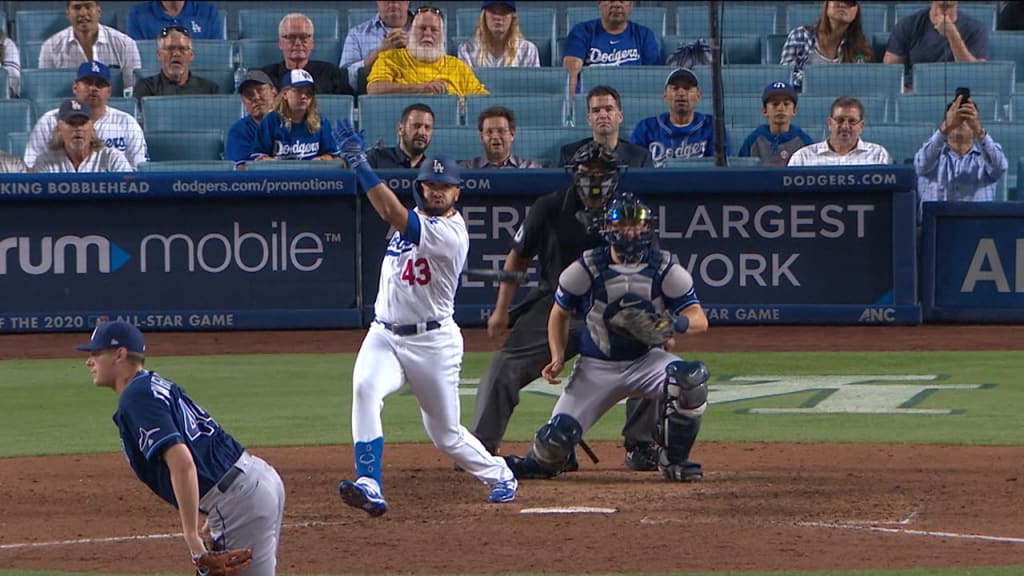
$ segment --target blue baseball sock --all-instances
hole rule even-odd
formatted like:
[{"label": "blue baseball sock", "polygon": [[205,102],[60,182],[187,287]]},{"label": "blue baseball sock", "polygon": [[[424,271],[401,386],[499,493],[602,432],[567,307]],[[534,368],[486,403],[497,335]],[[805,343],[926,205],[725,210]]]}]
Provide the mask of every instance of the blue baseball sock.
[{"label": "blue baseball sock", "polygon": [[379,437],[369,442],[356,442],[354,448],[355,469],[357,478],[366,476],[374,479],[382,489],[381,472],[381,460],[383,445],[383,438]]}]

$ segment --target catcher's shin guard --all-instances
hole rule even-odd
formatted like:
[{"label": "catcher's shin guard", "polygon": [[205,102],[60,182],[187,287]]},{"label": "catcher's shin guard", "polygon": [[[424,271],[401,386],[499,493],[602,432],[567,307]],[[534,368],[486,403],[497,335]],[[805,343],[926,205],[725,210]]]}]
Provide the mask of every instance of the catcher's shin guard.
[{"label": "catcher's shin guard", "polygon": [[658,432],[661,446],[658,466],[666,479],[676,481],[695,481],[702,478],[702,471],[699,464],[688,460],[691,451],[699,432],[704,411],[707,404],[707,387],[708,373],[706,368],[701,362],[687,362],[677,361],[666,366],[666,378],[664,392],[663,413]]},{"label": "catcher's shin guard", "polygon": [[574,447],[578,444],[582,437],[582,427],[576,419],[566,414],[555,414],[549,422],[539,429],[535,436],[534,441],[525,458],[526,464],[520,466],[523,470],[538,474],[543,473],[547,476],[523,476],[527,477],[553,477],[563,471],[574,451]]}]

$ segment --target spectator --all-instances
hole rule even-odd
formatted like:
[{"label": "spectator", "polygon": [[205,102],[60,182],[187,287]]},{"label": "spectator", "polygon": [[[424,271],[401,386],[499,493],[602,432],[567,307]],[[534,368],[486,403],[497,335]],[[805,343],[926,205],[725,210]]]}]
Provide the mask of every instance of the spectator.
[{"label": "spectator", "polygon": [[823,3],[818,19],[814,24],[797,27],[790,31],[782,50],[780,64],[792,66],[792,84],[798,90],[802,89],[803,71],[806,66],[824,64],[868,62],[874,61],[874,56],[869,39],[864,35],[861,12],[857,1],[844,1],[828,0]]},{"label": "spectator", "polygon": [[592,130],[592,136],[561,147],[560,152],[559,166],[573,166],[572,158],[580,147],[591,141],[597,141],[604,144],[613,151],[620,165],[638,168],[649,168],[654,166],[650,151],[640,146],[619,139],[619,129],[623,120],[620,95],[613,87],[599,85],[592,88],[587,95],[587,121]]},{"label": "spectator", "polygon": [[371,70],[380,53],[390,49],[405,48],[414,15],[409,9],[409,1],[377,0],[378,12],[374,17],[350,29],[345,39],[339,66],[347,71],[350,85],[359,88],[359,69]]},{"label": "spectator", "polygon": [[161,64],[161,73],[140,80],[139,85],[134,88],[134,96],[139,99],[146,96],[162,96],[184,94],[217,94],[220,86],[215,82],[192,74],[189,68],[194,56],[190,34],[185,28],[175,25],[162,30],[157,41],[157,57]]},{"label": "spectator", "polygon": [[1005,2],[999,13],[997,21],[997,30],[1004,31],[1014,30],[1015,31],[1024,30],[1024,2],[1017,0],[1011,0]]},{"label": "spectator", "polygon": [[521,158],[511,153],[511,146],[515,138],[515,116],[512,110],[501,106],[493,106],[485,109],[478,115],[478,128],[480,140],[484,154],[473,159],[460,162],[461,166],[465,168],[481,169],[486,168],[542,168],[541,164],[533,160]]},{"label": "spectator", "polygon": [[423,5],[418,10],[414,18],[408,44],[405,48],[388,50],[381,53],[369,74],[367,92],[371,94],[456,94],[460,96],[489,93],[473,74],[473,70],[456,58],[445,54],[446,39],[443,17],[440,9]]},{"label": "spectator", "polygon": [[10,154],[4,151],[0,151],[0,173],[8,174],[13,173],[28,173],[29,169],[22,159],[16,156]]},{"label": "spectator", "polygon": [[128,172],[134,171],[122,152],[115,148],[107,147],[94,132],[90,109],[86,104],[76,99],[70,99],[61,104],[58,114],[59,121],[48,144],[46,152],[38,158],[33,168],[35,173],[63,173]]},{"label": "spectator", "polygon": [[39,68],[74,68],[85,62],[101,62],[109,66],[120,67],[126,92],[133,87],[133,71],[141,66],[141,59],[135,40],[120,31],[100,23],[101,8],[98,2],[88,1],[68,0],[66,4],[66,15],[71,25],[48,38],[41,47],[39,57]]},{"label": "spectator", "polygon": [[239,91],[246,115],[234,122],[227,132],[225,143],[225,159],[235,162],[237,169],[244,169],[245,162],[251,158],[256,136],[260,123],[265,115],[272,109],[277,92],[271,79],[261,70],[254,69],[247,71],[240,84]]},{"label": "spectator", "polygon": [[224,20],[213,3],[191,0],[150,0],[137,3],[127,14],[126,33],[135,40],[146,40],[157,39],[165,28],[178,26],[188,30],[191,38],[221,40],[225,39]]},{"label": "spectator", "polygon": [[349,83],[347,74],[332,63],[309,59],[314,45],[314,29],[312,21],[306,16],[300,13],[289,13],[283,17],[279,24],[279,35],[278,44],[283,56],[283,61],[266,65],[261,68],[274,82],[277,89],[282,90],[281,79],[291,70],[305,70],[314,78],[316,94],[343,94],[354,95],[354,91]]},{"label": "spectator", "polygon": [[[714,156],[713,117],[696,111],[701,95],[696,75],[690,69],[678,68],[667,76],[662,96],[668,108],[668,112],[641,120],[635,127],[631,136],[631,143],[648,149],[655,167],[664,167],[668,158],[684,159]],[[731,155],[728,134],[724,133],[726,154]]]},{"label": "spectator", "polygon": [[741,157],[758,157],[762,166],[786,166],[791,156],[802,147],[813,143],[813,139],[797,126],[792,123],[792,118],[796,115],[798,95],[794,87],[782,81],[770,84],[764,89],[762,97],[763,107],[762,112],[768,121],[751,132],[743,142],[738,154]]},{"label": "spectator", "polygon": [[[106,105],[111,95],[109,67],[100,62],[85,62],[78,67],[77,77],[72,86],[72,91],[75,98],[86,104],[91,113],[94,131],[107,147],[116,148],[122,152],[133,169],[137,169],[139,163],[147,161],[147,150],[143,131],[134,117],[130,114]],[[44,153],[58,122],[58,110],[54,109],[43,114],[36,123],[28,137],[24,158],[25,162],[29,167],[33,167],[38,156]]]},{"label": "spectator", "polygon": [[533,43],[525,39],[520,31],[519,22],[514,1],[483,1],[481,5],[480,16],[472,38],[460,44],[458,51],[458,58],[470,67],[540,67],[540,62],[537,48]]},{"label": "spectator", "polygon": [[914,64],[933,62],[969,62],[984,61],[988,55],[988,31],[983,23],[965,14],[958,14],[956,1],[933,0],[929,7],[898,20],[890,36],[882,62],[889,64],[904,64],[904,92],[912,92],[912,68]]},{"label": "spectator", "polygon": [[0,63],[7,73],[8,79],[8,93],[11,98],[16,98],[20,96],[20,89],[21,69],[19,49],[15,43],[0,30]]},{"label": "spectator", "polygon": [[332,160],[341,156],[332,132],[329,120],[321,116],[316,103],[315,82],[307,71],[299,69],[288,71],[282,80],[282,93],[276,100],[273,110],[266,114],[260,122],[251,156],[254,160]]},{"label": "spectator", "polygon": [[1008,162],[999,143],[995,142],[980,123],[977,109],[972,101],[958,94],[954,101],[947,107],[944,119],[940,126],[915,154],[914,164],[918,179],[918,192],[921,201],[994,201],[998,182],[1007,172]]},{"label": "spectator", "polygon": [[565,42],[562,66],[569,71],[570,95],[579,92],[578,77],[580,70],[586,66],[661,65],[660,47],[651,28],[629,21],[633,1],[601,1],[597,2],[601,18],[579,23],[572,27]]},{"label": "spectator", "polygon": [[368,162],[373,169],[417,168],[423,160],[425,153],[431,142],[434,119],[433,111],[427,104],[415,103],[406,107],[401,114],[400,121],[397,125],[398,145],[385,148],[379,141],[375,147],[366,151]]},{"label": "spectator", "polygon": [[830,135],[825,141],[808,145],[796,151],[789,160],[788,166],[857,165],[880,164],[892,164],[893,161],[888,151],[881,145],[863,141],[860,137],[863,127],[863,105],[858,99],[850,97],[839,97],[832,103],[827,124]]}]

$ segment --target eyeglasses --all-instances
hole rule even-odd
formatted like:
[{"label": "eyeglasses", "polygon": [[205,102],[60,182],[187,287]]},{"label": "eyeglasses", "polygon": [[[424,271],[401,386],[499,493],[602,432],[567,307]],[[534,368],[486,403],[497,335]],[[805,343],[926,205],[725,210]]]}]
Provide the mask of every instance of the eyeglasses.
[{"label": "eyeglasses", "polygon": [[851,126],[859,124],[862,122],[862,119],[844,118],[830,118],[831,121],[838,125],[851,125]]},{"label": "eyeglasses", "polygon": [[182,34],[190,38],[190,32],[185,28],[179,25],[173,25],[165,27],[160,31],[159,36],[161,38],[167,37],[171,32],[177,32]]},{"label": "eyeglasses", "polygon": [[416,12],[417,14],[422,13],[428,12],[436,15],[443,18],[443,13],[441,9],[436,7],[424,5],[419,7]]},{"label": "eyeglasses", "polygon": [[192,51],[192,48],[187,46],[170,46],[159,48],[159,50],[169,53],[176,54],[185,54]]},{"label": "eyeglasses", "polygon": [[283,35],[280,37],[289,42],[296,42],[296,41],[304,43],[309,41],[314,37],[310,34],[304,34],[295,33]]}]

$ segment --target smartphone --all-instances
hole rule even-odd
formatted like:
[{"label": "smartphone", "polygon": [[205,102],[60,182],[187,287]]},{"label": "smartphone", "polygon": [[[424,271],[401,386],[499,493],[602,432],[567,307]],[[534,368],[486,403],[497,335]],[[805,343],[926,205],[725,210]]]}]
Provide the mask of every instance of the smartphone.
[{"label": "smartphone", "polygon": [[966,87],[958,87],[955,91],[955,97],[962,96],[961,105],[966,103],[970,101],[970,89]]}]

